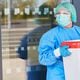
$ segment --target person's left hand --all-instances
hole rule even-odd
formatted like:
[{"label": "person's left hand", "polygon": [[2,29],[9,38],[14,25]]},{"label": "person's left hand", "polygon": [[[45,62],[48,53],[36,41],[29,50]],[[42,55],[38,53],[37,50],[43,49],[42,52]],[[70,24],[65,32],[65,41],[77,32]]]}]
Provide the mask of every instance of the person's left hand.
[{"label": "person's left hand", "polygon": [[71,53],[68,49],[70,48],[67,46],[64,46],[60,47],[60,53],[62,57],[66,57],[71,55]]}]

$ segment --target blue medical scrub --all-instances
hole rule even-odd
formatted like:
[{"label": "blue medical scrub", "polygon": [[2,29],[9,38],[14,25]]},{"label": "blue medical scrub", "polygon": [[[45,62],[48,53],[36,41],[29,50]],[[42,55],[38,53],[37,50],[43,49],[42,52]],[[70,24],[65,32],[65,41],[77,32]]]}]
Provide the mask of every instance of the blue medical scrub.
[{"label": "blue medical scrub", "polygon": [[39,47],[38,48],[39,56],[39,60],[40,64],[48,66],[47,67],[47,80],[65,80],[64,71],[62,57],[61,56],[57,58],[56,58],[54,54],[54,50],[58,48],[59,46],[60,48],[61,43],[68,40],[77,40],[78,39],[79,41],[80,37],[80,27],[74,25],[72,28],[64,28],[60,26],[58,26],[50,30],[44,34],[40,40]]}]

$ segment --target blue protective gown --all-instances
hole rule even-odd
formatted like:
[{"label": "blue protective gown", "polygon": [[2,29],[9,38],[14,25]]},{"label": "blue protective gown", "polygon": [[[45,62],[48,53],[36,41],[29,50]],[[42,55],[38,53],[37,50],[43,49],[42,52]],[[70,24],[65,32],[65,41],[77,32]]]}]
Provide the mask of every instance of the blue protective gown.
[{"label": "blue protective gown", "polygon": [[39,60],[40,64],[48,66],[47,67],[47,80],[65,80],[64,71],[62,57],[61,56],[57,58],[56,58],[54,54],[54,50],[58,48],[59,46],[60,48],[61,43],[68,40],[78,40],[76,39],[80,40],[80,27],[74,25],[72,28],[67,28],[67,29],[60,26],[58,26],[52,29],[47,32],[41,37],[38,49],[39,55]]}]

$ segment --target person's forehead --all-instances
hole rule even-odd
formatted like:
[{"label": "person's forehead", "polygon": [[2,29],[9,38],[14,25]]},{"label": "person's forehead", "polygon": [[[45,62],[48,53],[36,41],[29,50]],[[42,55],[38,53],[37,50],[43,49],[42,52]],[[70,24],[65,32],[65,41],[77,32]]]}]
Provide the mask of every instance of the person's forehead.
[{"label": "person's forehead", "polygon": [[58,13],[64,12],[69,13],[70,13],[66,8],[62,8],[60,9],[59,9]]}]

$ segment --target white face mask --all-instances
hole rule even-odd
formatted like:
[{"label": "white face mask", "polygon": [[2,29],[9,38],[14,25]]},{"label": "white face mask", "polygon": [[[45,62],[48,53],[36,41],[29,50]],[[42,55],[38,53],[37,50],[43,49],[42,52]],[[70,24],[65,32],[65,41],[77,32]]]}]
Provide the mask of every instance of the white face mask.
[{"label": "white face mask", "polygon": [[71,23],[71,19],[69,15],[65,14],[58,14],[56,17],[56,19],[57,23],[63,27],[64,27]]}]

